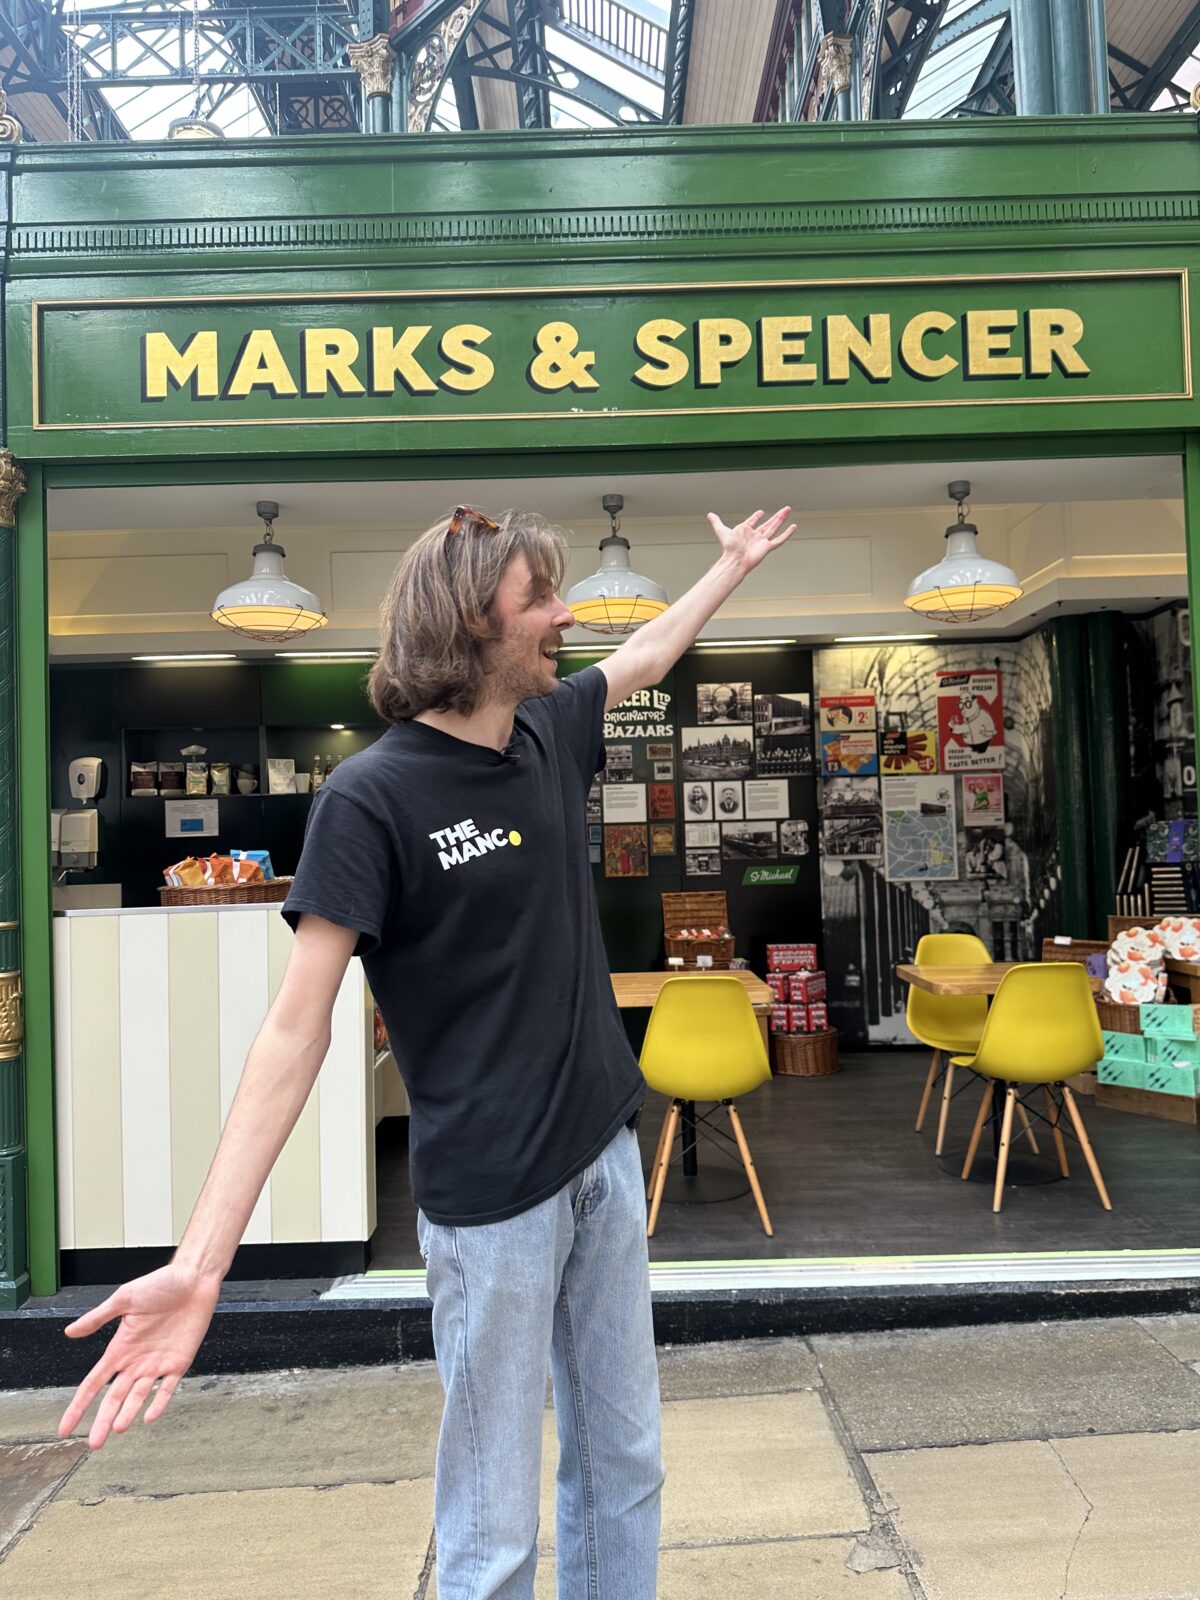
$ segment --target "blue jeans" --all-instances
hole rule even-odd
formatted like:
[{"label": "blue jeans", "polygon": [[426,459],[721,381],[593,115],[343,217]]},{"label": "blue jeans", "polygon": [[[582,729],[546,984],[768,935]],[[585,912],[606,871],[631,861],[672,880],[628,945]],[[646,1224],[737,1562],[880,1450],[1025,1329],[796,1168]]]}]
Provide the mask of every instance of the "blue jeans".
[{"label": "blue jeans", "polygon": [[645,1194],[637,1136],[623,1128],[598,1159],[549,1200],[505,1222],[471,1227],[443,1227],[418,1217],[418,1232],[433,1309],[434,1341],[446,1398],[437,1456],[435,1504],[438,1600],[531,1600],[537,1558],[542,1430],[548,1370],[552,1375],[560,1454],[557,1478],[557,1589],[559,1600],[655,1600],[662,1472],[657,1371],[649,1290]]}]

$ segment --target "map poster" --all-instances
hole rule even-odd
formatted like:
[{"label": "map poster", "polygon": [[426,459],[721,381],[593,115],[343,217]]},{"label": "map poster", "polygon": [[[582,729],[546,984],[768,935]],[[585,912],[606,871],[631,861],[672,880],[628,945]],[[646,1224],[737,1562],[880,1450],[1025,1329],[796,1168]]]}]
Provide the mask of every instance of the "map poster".
[{"label": "map poster", "polygon": [[938,769],[936,734],[930,729],[884,731],[881,735],[881,771],[883,776],[917,775],[933,775]]},{"label": "map poster", "polygon": [[953,781],[944,776],[885,778],[882,784],[883,798],[885,874],[889,881],[921,881],[958,879],[957,832]]},{"label": "map poster", "polygon": [[821,755],[823,775],[877,776],[880,771],[875,732],[821,732]]},{"label": "map poster", "polygon": [[877,726],[876,696],[871,693],[859,692],[846,695],[819,696],[819,726],[822,731],[841,732],[845,731],[874,732]]},{"label": "map poster", "polygon": [[973,774],[962,777],[963,809],[964,824],[968,827],[994,827],[1002,825],[1005,821],[1004,778],[998,774]]},{"label": "map poster", "polygon": [[942,772],[1002,771],[1005,763],[1005,739],[1000,671],[943,671],[938,674],[937,700],[940,765]]}]

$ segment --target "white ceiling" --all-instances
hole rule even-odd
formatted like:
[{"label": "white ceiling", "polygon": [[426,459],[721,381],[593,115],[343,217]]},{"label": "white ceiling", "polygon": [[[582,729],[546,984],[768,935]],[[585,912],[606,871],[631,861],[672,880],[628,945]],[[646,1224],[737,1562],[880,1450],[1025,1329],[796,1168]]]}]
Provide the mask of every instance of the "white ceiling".
[{"label": "white ceiling", "polygon": [[[614,491],[626,495],[626,528],[635,537],[638,520],[702,518],[711,509],[729,521],[754,509],[787,503],[805,514],[854,510],[948,508],[946,485],[953,479],[969,479],[975,508],[1043,503],[1182,498],[1181,462],[1174,456],[998,462],[970,461],[708,473],[701,468],[675,474],[637,475],[623,470],[601,477],[393,482],[290,483],[285,474],[250,484],[201,483],[180,487],[54,489],[48,499],[50,533],[126,530],[255,528],[255,500],[276,500],[281,507],[277,533],[284,540],[288,528],[423,528],[460,500],[482,509],[531,508],[566,527],[602,519],[601,496]],[[678,538],[692,538],[693,531],[675,528]],[[592,543],[591,526],[581,542]]]}]

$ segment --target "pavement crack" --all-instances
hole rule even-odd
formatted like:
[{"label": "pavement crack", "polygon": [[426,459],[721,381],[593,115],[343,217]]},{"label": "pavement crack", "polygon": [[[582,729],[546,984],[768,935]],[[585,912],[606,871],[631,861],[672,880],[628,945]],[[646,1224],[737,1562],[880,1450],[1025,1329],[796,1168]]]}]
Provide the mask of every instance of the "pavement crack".
[{"label": "pavement crack", "polygon": [[421,1571],[418,1576],[417,1583],[413,1596],[413,1600],[426,1600],[436,1560],[436,1531],[432,1529]]},{"label": "pavement crack", "polygon": [[[901,1536],[895,1522],[895,1511],[885,1502],[842,1414],[825,1374],[819,1354],[810,1345],[821,1381],[819,1394],[831,1427],[846,1459],[852,1475],[866,1505],[871,1522],[870,1531],[860,1535],[846,1566],[852,1571],[874,1570],[886,1564],[902,1573],[912,1600],[928,1600],[927,1592],[918,1574],[912,1553]],[[868,1562],[866,1569],[856,1563]]]},{"label": "pavement crack", "polygon": [[1060,1600],[1068,1600],[1071,1568],[1085,1531],[1095,1508],[1091,1502],[1053,1441],[1046,1441],[1048,1447],[1059,1461],[1062,1468],[1072,1485],[1078,1493],[1086,1508],[1084,1517],[1067,1558]]}]

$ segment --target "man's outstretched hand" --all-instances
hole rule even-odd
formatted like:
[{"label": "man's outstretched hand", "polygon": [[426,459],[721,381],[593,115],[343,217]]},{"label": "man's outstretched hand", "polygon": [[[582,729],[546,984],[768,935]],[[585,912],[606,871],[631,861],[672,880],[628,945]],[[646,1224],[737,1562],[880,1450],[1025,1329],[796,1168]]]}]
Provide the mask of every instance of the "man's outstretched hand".
[{"label": "man's outstretched hand", "polygon": [[93,1451],[102,1447],[112,1430],[122,1434],[137,1417],[157,1383],[159,1387],[142,1418],[147,1424],[161,1416],[182,1377],[190,1368],[210,1322],[219,1296],[220,1280],[202,1278],[173,1263],[121,1286],[106,1300],[66,1327],[66,1336],[78,1339],[92,1334],[115,1317],[121,1318],[117,1330],[99,1359],[79,1387],[59,1422],[58,1437],[67,1438],[101,1391],[107,1388],[87,1439]]},{"label": "man's outstretched hand", "polygon": [[795,523],[784,525],[791,512],[791,506],[784,506],[763,522],[764,512],[758,509],[743,521],[730,529],[715,513],[708,513],[708,520],[725,554],[737,561],[744,573],[754,569],[773,550],[783,545],[795,530]]}]

